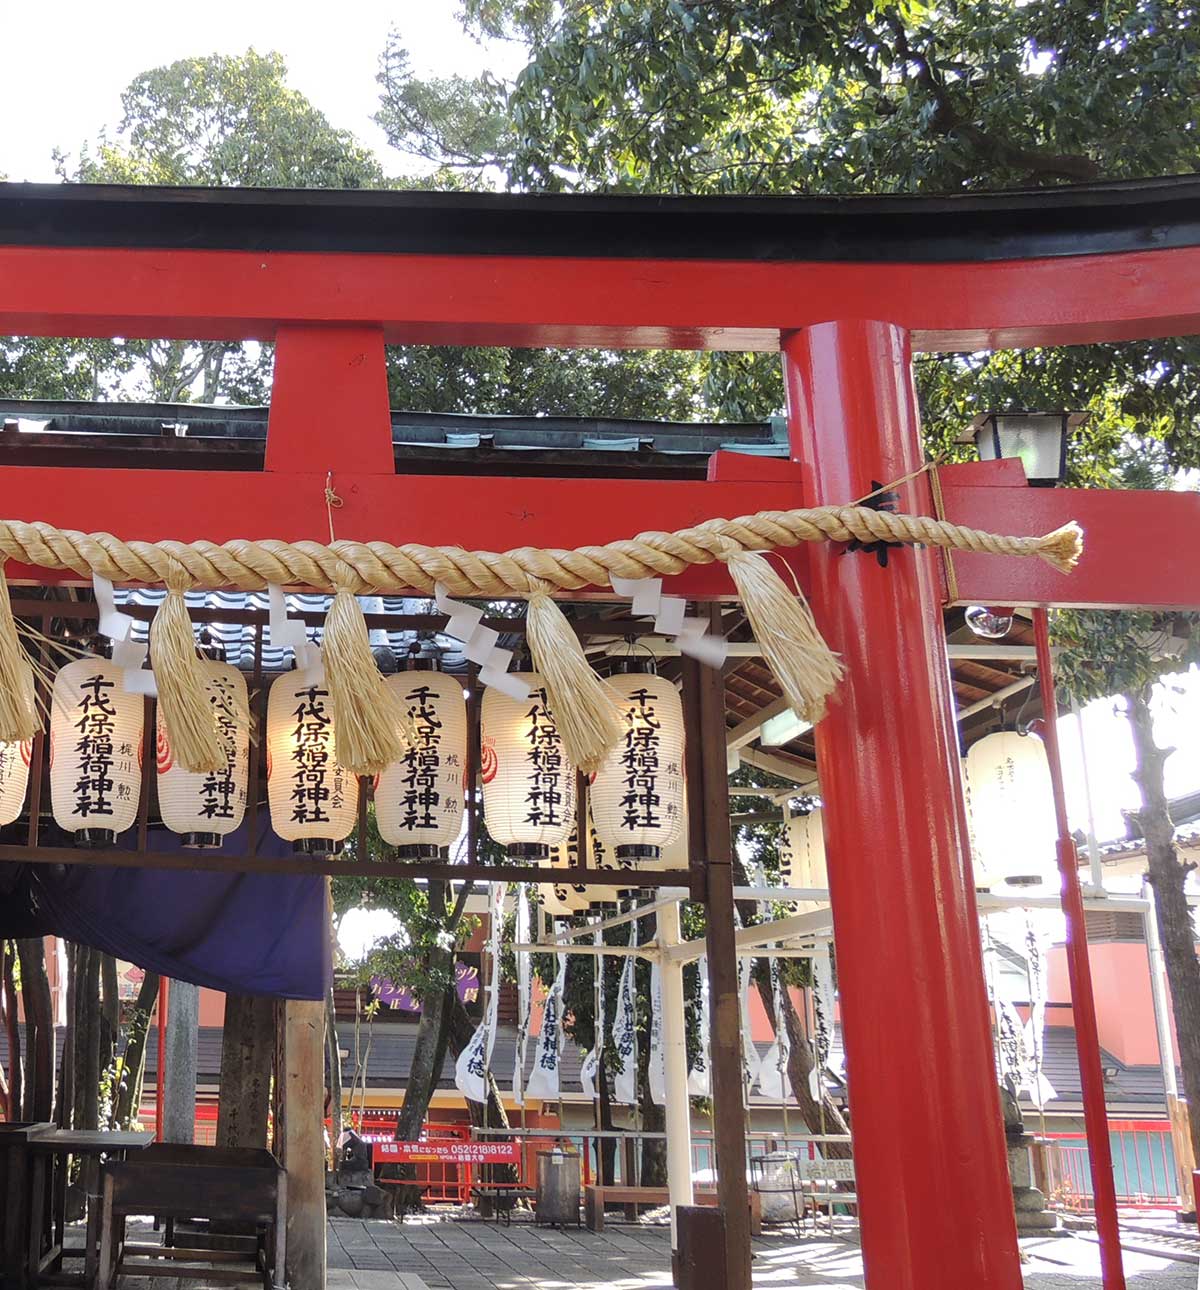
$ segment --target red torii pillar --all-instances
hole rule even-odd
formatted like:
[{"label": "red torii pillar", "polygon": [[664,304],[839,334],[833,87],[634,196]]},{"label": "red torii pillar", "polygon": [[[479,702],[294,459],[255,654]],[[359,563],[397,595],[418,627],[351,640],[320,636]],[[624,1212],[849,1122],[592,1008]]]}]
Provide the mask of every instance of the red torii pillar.
[{"label": "red torii pillar", "polygon": [[[964,814],[936,554],[929,550],[891,549],[886,568],[870,553],[852,553],[821,543],[810,552],[813,606],[823,633],[846,663],[846,678],[815,734],[821,779],[864,1262],[873,1290],[1019,1290],[1022,1281],[983,975],[979,931]],[[805,505],[838,504],[919,469],[922,458],[908,335],[885,321],[821,323],[783,338],[791,455],[804,466]],[[900,488],[900,511],[932,514],[925,476]]]}]

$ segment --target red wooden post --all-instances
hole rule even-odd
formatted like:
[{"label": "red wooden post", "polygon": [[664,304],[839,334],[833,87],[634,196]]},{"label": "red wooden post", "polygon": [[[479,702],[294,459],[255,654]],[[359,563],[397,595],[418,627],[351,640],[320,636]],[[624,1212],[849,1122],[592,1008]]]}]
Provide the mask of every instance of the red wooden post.
[{"label": "red wooden post", "polygon": [[[867,1286],[891,1290],[970,1287],[974,1290],[1019,1290],[1022,1282],[985,990],[968,846],[960,825],[961,791],[936,556],[930,551],[892,549],[883,568],[873,554],[820,545],[810,553],[814,608],[825,636],[846,662],[847,677],[816,734],[824,813]],[[907,334],[889,323],[859,320],[818,325],[784,338],[784,359],[792,453],[804,465],[805,504],[847,502],[918,468],[922,460]],[[929,488],[923,478],[901,488],[900,510],[929,514]]]},{"label": "red wooden post", "polygon": [[1067,958],[1078,1060],[1104,1290],[1125,1290],[1116,1196],[1099,1039],[1076,848],[1068,821],[1057,731],[1057,705],[1046,609],[1033,610],[1040,691],[1044,717],[1042,733],[1052,782],[1058,833],[1057,856],[1067,933]]}]

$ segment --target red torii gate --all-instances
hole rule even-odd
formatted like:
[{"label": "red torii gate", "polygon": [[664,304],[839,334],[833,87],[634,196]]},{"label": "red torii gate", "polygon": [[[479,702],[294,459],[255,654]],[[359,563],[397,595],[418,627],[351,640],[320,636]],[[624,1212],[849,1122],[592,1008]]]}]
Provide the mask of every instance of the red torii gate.
[{"label": "red torii gate", "polygon": [[[1200,182],[1188,179],[957,199],[657,199],[0,186],[0,333],[274,341],[277,357],[264,473],[0,467],[3,516],[145,539],[322,538],[326,474],[337,476],[339,537],[503,549],[522,545],[575,546],[764,509],[846,502],[922,464],[910,352],[1099,342],[1200,331]],[[941,617],[944,603],[1200,606],[1200,497],[1028,489],[1012,462],[942,469],[937,492],[945,517],[988,530],[1039,534],[1075,518],[1087,529],[1086,555],[1069,579],[1029,561],[912,551],[882,567],[820,546],[790,554],[827,638],[848,665],[839,700],[817,729],[868,1285],[903,1290],[1018,1290],[1021,1280],[1001,1131]],[[706,348],[783,350],[792,462],[716,456],[706,483],[396,476],[384,362],[385,343]],[[725,1285],[750,1286],[740,1162],[721,1176],[731,1247]],[[729,844],[708,832],[710,916],[730,914]],[[703,600],[730,595],[723,567],[691,568],[669,590]],[[723,1160],[740,1155],[741,1109],[721,1098],[723,1061],[714,1057]],[[737,992],[714,996],[716,1042],[737,1063]],[[901,487],[901,510],[929,514],[935,502],[926,475]],[[9,567],[10,576],[47,582],[46,572]]]}]

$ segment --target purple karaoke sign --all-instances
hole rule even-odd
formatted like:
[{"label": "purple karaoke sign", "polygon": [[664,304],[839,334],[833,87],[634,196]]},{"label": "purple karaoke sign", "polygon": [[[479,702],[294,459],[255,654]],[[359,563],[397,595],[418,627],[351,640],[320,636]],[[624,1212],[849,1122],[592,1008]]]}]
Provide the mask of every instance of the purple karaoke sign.
[{"label": "purple karaoke sign", "polygon": [[[370,978],[371,993],[385,1006],[392,1009],[418,1013],[422,1010],[419,1002],[407,987],[399,987],[393,982],[377,975]],[[479,972],[477,966],[457,961],[454,966],[455,986],[460,999],[465,1005],[477,1002],[480,987]]]}]

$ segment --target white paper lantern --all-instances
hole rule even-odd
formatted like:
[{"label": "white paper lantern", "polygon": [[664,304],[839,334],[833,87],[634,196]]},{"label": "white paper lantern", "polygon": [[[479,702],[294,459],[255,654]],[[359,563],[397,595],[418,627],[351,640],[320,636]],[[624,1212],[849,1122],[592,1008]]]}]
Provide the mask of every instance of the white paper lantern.
[{"label": "white paper lantern", "polygon": [[971,746],[966,757],[966,775],[969,787],[968,804],[975,857],[994,890],[1002,883],[1012,887],[1054,887],[1057,880],[1055,853],[1057,831],[1052,786],[1044,745],[1037,737],[1006,731],[989,734]]},{"label": "white paper lantern", "polygon": [[109,660],[89,656],[75,660],[58,671],[53,688],[50,738],[51,800],[54,818],[59,827],[74,834],[81,845],[111,845],[119,834],[134,826],[139,806],[144,732],[144,697],[124,690],[124,671]]},{"label": "white paper lantern", "polygon": [[[591,785],[591,807],[598,837],[612,849],[617,860],[661,860],[662,850],[681,836],[684,802],[684,731],[682,705],[674,684],[648,671],[623,671],[609,679],[608,685],[618,698],[623,734],[598,770]],[[620,660],[625,667],[643,666],[640,661]]]},{"label": "white paper lantern", "polygon": [[[828,888],[828,878],[821,808],[816,808],[808,813],[791,816],[788,821],[781,853],[781,885],[788,887],[809,888]],[[793,902],[797,913],[825,907],[829,902],[822,900]]]},{"label": "white paper lantern", "polygon": [[412,670],[390,676],[385,683],[394,690],[409,719],[410,747],[402,759],[385,769],[375,782],[376,817],[383,841],[398,847],[401,859],[436,858],[439,848],[451,845],[461,832],[464,807],[463,780],[467,746],[467,714],[461,680],[441,672]]},{"label": "white paper lantern", "polygon": [[246,811],[250,737],[247,683],[237,668],[225,663],[205,660],[206,686],[214,711],[225,762],[221,770],[212,773],[190,772],[176,764],[160,709],[157,721],[156,746],[158,800],[162,819],[168,829],[181,835],[184,848],[220,847],[223,838],[240,827]]},{"label": "white paper lantern", "polygon": [[540,677],[531,673],[515,674],[531,688],[528,699],[519,701],[489,687],[484,693],[481,709],[481,775],[486,826],[493,840],[509,848],[510,856],[546,859],[551,849],[567,841],[576,820],[576,769],[567,759]]},{"label": "white paper lantern", "polygon": [[355,826],[359,791],[358,780],[337,763],[333,707],[322,666],[317,665],[285,673],[272,684],[268,702],[267,735],[268,798],[272,827],[279,837],[292,842],[295,851],[308,854],[336,854]]},{"label": "white paper lantern", "polygon": [[[569,888],[574,897],[582,901],[582,908],[597,910],[607,906],[613,906],[624,893],[616,885],[580,884],[571,884]],[[586,867],[592,869],[612,869],[615,878],[619,878],[621,870],[629,866],[629,862],[617,862],[610,851],[599,838],[589,811],[589,842]],[[578,862],[578,831],[576,827],[571,833],[566,842],[553,850],[551,862],[555,868],[574,868]]]},{"label": "white paper lantern", "polygon": [[15,821],[21,813],[27,792],[32,751],[32,744],[29,740],[24,742],[0,743],[0,826],[5,826]]}]

